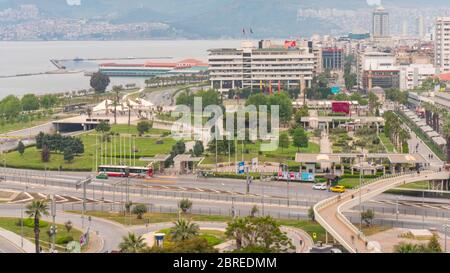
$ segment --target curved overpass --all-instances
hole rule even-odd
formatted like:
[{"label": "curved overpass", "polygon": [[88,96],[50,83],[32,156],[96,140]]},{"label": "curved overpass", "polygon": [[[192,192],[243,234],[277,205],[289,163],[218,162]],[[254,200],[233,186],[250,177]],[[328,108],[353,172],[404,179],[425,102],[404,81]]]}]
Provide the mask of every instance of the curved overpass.
[{"label": "curved overpass", "polygon": [[324,200],[314,206],[315,219],[343,246],[350,252],[354,253],[359,252],[374,252],[378,250],[368,249],[368,242],[365,237],[342,213],[343,211],[351,208],[359,204],[359,201],[364,202],[388,190],[405,184],[422,181],[439,180],[446,180],[450,178],[450,172],[444,172],[424,171],[419,174],[416,172],[406,173],[389,176],[385,176],[364,183],[360,189],[349,191],[347,193]]}]

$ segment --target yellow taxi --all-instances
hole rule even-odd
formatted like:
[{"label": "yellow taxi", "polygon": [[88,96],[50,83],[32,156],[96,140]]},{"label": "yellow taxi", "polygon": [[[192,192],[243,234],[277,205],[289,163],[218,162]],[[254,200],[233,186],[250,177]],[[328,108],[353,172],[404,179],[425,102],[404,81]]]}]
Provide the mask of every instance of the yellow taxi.
[{"label": "yellow taxi", "polygon": [[331,187],[330,190],[332,192],[339,193],[343,193],[345,192],[345,188],[344,186],[336,185],[338,186]]}]

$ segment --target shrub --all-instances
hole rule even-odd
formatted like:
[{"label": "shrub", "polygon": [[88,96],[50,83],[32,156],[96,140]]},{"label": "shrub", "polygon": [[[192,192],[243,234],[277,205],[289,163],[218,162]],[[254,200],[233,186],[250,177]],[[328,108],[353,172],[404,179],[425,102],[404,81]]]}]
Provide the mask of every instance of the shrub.
[{"label": "shrub", "polygon": [[71,235],[60,236],[60,238],[57,234],[55,241],[56,244],[63,245],[68,243],[75,240],[73,238]]},{"label": "shrub", "polygon": [[[26,218],[24,219],[23,220],[23,225],[30,228],[34,228],[34,219],[32,218]],[[40,221],[39,223],[39,227],[42,228],[48,227],[49,224],[48,223],[44,221]],[[17,223],[18,226],[22,225],[21,224],[19,219]]]}]

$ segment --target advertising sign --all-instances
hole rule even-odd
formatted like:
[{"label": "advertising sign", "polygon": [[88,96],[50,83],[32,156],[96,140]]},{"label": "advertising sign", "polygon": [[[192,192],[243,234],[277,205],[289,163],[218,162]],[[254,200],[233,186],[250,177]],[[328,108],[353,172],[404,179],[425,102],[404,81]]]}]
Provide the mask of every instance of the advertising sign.
[{"label": "advertising sign", "polygon": [[332,102],[332,109],[333,113],[342,113],[349,114],[350,112],[350,103],[348,102]]},{"label": "advertising sign", "polygon": [[278,174],[278,179],[287,181],[289,177],[290,182],[291,181],[295,181],[310,182],[314,182],[315,180],[315,175],[311,173],[303,172],[302,173],[298,172],[281,172],[281,170]]},{"label": "advertising sign", "polygon": [[245,162],[239,162],[238,167],[238,174],[244,174],[245,170]]},{"label": "advertising sign", "polygon": [[332,94],[336,95],[337,94],[341,92],[339,91],[341,91],[339,86],[335,86],[331,87],[331,90]]}]

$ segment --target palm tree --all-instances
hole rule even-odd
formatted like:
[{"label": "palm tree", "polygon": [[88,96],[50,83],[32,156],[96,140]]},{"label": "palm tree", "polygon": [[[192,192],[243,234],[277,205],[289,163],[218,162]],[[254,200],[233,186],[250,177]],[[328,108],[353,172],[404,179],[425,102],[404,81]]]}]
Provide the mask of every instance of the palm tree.
[{"label": "palm tree", "polygon": [[122,237],[122,241],[119,245],[120,251],[124,253],[137,253],[142,252],[142,251],[146,246],[145,240],[141,235],[137,236],[136,234],[132,233],[128,233],[128,235]]},{"label": "palm tree", "polygon": [[117,124],[117,107],[119,103],[119,94],[122,89],[120,86],[113,86],[113,92],[115,92],[114,110],[114,124]]},{"label": "palm tree", "polygon": [[26,214],[27,214],[29,218],[34,218],[34,225],[35,243],[36,253],[40,253],[39,239],[40,233],[40,229],[39,227],[40,223],[40,219],[44,214],[45,216],[49,215],[49,208],[46,201],[44,200],[35,200],[30,204],[26,206]]},{"label": "palm tree", "polygon": [[405,243],[400,243],[394,247],[394,252],[397,253],[417,253],[421,252],[419,246],[415,244]]},{"label": "palm tree", "polygon": [[450,117],[447,117],[445,120],[443,130],[444,136],[446,137],[447,145],[447,162],[450,163]]},{"label": "palm tree", "polygon": [[247,229],[246,222],[244,218],[236,218],[236,219],[229,223],[225,233],[226,236],[235,240],[236,242],[236,246],[238,250],[242,248],[243,247],[244,239],[244,235]]},{"label": "palm tree", "polygon": [[184,241],[188,239],[190,239],[198,235],[199,230],[199,226],[196,224],[189,221],[187,221],[183,219],[179,219],[178,221],[174,223],[175,225],[171,230],[172,240],[177,241]]}]

